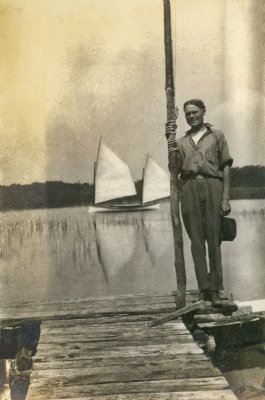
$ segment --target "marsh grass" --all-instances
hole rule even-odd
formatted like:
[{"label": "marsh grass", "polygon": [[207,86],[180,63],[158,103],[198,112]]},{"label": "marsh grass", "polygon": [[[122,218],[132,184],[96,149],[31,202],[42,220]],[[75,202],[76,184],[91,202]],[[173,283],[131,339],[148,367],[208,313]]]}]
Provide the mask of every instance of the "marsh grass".
[{"label": "marsh grass", "polygon": [[[110,230],[114,227],[121,227],[125,234],[132,225],[136,233],[143,230],[143,220],[144,222],[144,228],[148,231],[153,229],[165,231],[171,230],[170,218],[169,214],[150,213],[146,219],[142,213],[137,214],[133,213],[128,215],[122,214],[111,215],[103,214],[92,217],[88,214],[85,208],[76,209],[70,208],[59,210],[35,210],[29,211],[1,213],[0,236],[0,260],[7,261],[16,257],[24,259],[23,253],[27,254],[28,262],[34,259],[43,247],[47,248],[48,252],[54,256],[57,264],[59,259],[60,267],[66,258],[72,261],[72,265],[81,269],[85,268],[88,264],[95,264],[94,256],[95,248],[95,243],[97,239],[97,226],[106,231]],[[257,201],[249,204],[246,208],[245,202],[238,202],[236,208],[233,207],[233,216],[251,219],[263,219],[265,215],[264,201]]]},{"label": "marsh grass", "polygon": [[[4,301],[4,296],[19,299],[76,296],[86,296],[91,293],[104,293],[131,290],[132,285],[136,286],[134,290],[146,290],[154,281],[154,287],[161,287],[161,270],[164,274],[164,284],[168,291],[167,276],[169,276],[174,288],[174,256],[172,240],[172,232],[169,203],[165,203],[160,211],[132,213],[89,215],[86,207],[17,211],[0,213],[0,300]],[[231,271],[236,271],[237,263],[242,264],[242,258],[252,257],[252,252],[255,253],[255,269],[260,270],[262,249],[258,238],[252,243],[253,251],[245,245],[244,232],[253,231],[253,235],[261,235],[263,227],[265,210],[264,201],[232,201],[232,214],[238,222],[238,237],[233,244],[225,244],[224,263],[229,269],[229,280]],[[187,267],[192,271],[193,267],[190,252],[190,244],[184,233],[184,247]],[[120,280],[126,280],[127,290],[121,285]],[[248,253],[242,256],[243,251]],[[155,283],[157,278],[159,284]]]},{"label": "marsh grass", "polygon": [[10,289],[15,288],[19,280],[25,287],[31,283],[36,282],[41,291],[43,291],[47,281],[50,280],[50,276],[63,280],[65,276],[73,274],[80,277],[84,272],[88,273],[91,268],[97,263],[93,254],[95,237],[88,214],[85,209],[81,212],[73,209],[65,209],[61,210],[39,210],[1,213],[0,234],[0,262],[1,266],[0,275],[0,284],[8,284]]}]

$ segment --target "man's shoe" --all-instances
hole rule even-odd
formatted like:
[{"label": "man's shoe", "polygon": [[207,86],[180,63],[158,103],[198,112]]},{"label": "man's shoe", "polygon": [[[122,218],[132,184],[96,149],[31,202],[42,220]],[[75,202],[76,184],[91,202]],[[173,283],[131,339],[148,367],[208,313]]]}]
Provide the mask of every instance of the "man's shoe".
[{"label": "man's shoe", "polygon": [[223,303],[222,302],[222,301],[220,297],[219,291],[211,291],[211,300],[214,307],[221,308]]},{"label": "man's shoe", "polygon": [[200,289],[199,298],[198,296],[198,301],[211,301],[211,294],[209,288],[201,290]]}]

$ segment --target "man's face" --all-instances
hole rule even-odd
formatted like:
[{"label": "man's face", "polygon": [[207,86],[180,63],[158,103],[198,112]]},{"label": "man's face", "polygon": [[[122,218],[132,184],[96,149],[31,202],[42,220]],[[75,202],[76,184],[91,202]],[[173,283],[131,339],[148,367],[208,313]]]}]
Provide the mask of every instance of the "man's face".
[{"label": "man's face", "polygon": [[204,120],[205,110],[200,108],[195,105],[187,105],[185,108],[185,114],[187,123],[189,124],[191,128],[194,128],[199,127],[203,124]]}]

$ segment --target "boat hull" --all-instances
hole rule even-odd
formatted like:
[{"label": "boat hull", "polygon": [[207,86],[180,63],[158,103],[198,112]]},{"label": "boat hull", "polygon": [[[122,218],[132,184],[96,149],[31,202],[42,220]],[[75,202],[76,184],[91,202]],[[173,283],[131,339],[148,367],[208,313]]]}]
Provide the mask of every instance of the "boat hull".
[{"label": "boat hull", "polygon": [[141,205],[125,205],[104,207],[96,206],[89,206],[88,211],[90,213],[101,213],[114,212],[112,213],[121,212],[128,212],[141,211],[156,210],[160,208],[160,203],[155,203],[157,204]]}]

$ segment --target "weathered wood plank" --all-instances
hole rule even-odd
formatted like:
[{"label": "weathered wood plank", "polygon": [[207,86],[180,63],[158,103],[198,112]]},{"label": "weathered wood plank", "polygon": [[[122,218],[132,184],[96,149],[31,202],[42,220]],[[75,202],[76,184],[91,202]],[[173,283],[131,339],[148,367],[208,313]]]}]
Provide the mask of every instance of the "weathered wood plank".
[{"label": "weathered wood plank", "polygon": [[[152,304],[156,302],[172,301],[176,300],[177,292],[175,291],[168,293],[137,293],[133,294],[111,295],[101,297],[97,297],[89,296],[85,298],[73,298],[42,300],[38,303],[34,298],[34,301],[19,301],[21,302],[7,301],[5,303],[5,307],[25,307],[25,308],[36,305],[42,305],[65,304],[72,303],[77,305],[87,302],[92,304],[93,302],[98,303],[111,302],[109,301],[120,302],[126,301],[129,303],[133,302],[137,302],[146,303],[151,302]],[[186,297],[189,301],[190,299],[195,300],[198,294],[198,290],[187,290]]]},{"label": "weathered wood plank", "polygon": [[[65,337],[54,337],[52,345],[68,346],[70,343],[74,343],[79,346],[89,349],[102,349],[105,347],[110,348],[117,345],[122,346],[129,346],[148,345],[152,342],[152,345],[167,344],[176,343],[176,341],[179,343],[189,343],[190,339],[188,335],[176,335],[172,334],[158,335],[137,335],[128,337],[128,336],[120,334],[113,334],[99,337],[90,338],[85,335],[65,335]],[[39,350],[48,349],[52,346],[47,336],[46,340],[42,340],[39,344]]]},{"label": "weathered wood plank", "polygon": [[45,384],[47,381],[50,384],[70,385],[81,384],[94,384],[105,383],[143,381],[169,379],[194,378],[198,377],[198,369],[200,369],[200,377],[215,377],[220,375],[219,369],[213,368],[208,361],[199,361],[197,366],[192,363],[184,363],[180,366],[173,362],[163,365],[150,364],[138,365],[136,369],[128,365],[129,366],[122,365],[110,368],[108,367],[84,367],[80,370],[76,369],[63,369],[41,370],[33,371],[31,379],[40,383],[38,384]]},{"label": "weathered wood plank", "polygon": [[178,344],[178,343],[171,344],[136,346],[124,346],[120,347],[118,346],[108,349],[102,350],[96,349],[95,351],[91,350],[84,355],[84,347],[76,348],[75,343],[70,343],[68,347],[64,346],[52,346],[43,348],[37,351],[37,353],[34,359],[40,360],[43,359],[48,359],[52,357],[54,359],[68,359],[73,358],[77,355],[80,359],[86,356],[86,359],[98,357],[102,357],[109,358],[128,356],[133,357],[142,356],[146,356],[153,352],[156,354],[165,355],[190,353],[199,354],[203,351],[193,342],[189,343]]},{"label": "weathered wood plank", "polygon": [[174,335],[175,337],[182,336],[190,336],[190,334],[183,323],[173,324],[166,324],[163,326],[156,329],[151,329],[146,323],[134,324],[122,324],[119,323],[106,326],[102,325],[92,325],[73,326],[62,328],[47,328],[43,323],[41,329],[41,337],[39,343],[45,342],[48,340],[53,342],[62,337],[72,338],[72,340],[78,340],[79,337],[88,341],[91,339],[96,340],[101,340],[101,338],[114,338],[118,337],[122,339],[150,338],[163,337]]},{"label": "weathered wood plank", "polygon": [[119,307],[120,308],[108,306],[108,308],[104,308],[100,309],[99,307],[79,309],[67,310],[53,310],[49,311],[45,310],[43,311],[35,310],[22,310],[20,311],[16,309],[12,310],[7,310],[0,312],[0,319],[2,323],[7,323],[11,321],[32,321],[36,320],[39,321],[43,321],[57,319],[72,319],[87,318],[105,316],[112,316],[118,314],[147,315],[154,314],[167,313],[172,311],[176,309],[174,305],[166,307],[159,305],[147,306],[143,306]]},{"label": "weathered wood plank", "polygon": [[154,320],[150,325],[150,327],[153,327],[164,323],[179,317],[185,315],[189,313],[200,309],[201,307],[206,306],[206,302],[204,301],[199,301],[195,303],[185,307],[173,312],[168,314],[161,318]]},{"label": "weathered wood plank", "polygon": [[186,362],[188,363],[209,362],[203,353],[197,354],[193,354],[183,353],[185,354],[169,355],[162,355],[151,354],[147,356],[143,357],[139,356],[132,359],[131,357],[114,358],[91,358],[87,360],[86,358],[80,359],[76,357],[70,360],[55,360],[51,358],[47,360],[35,360],[34,365],[34,372],[35,370],[64,369],[70,369],[87,367],[88,365],[92,367],[108,367],[124,365],[126,366],[129,365],[134,368],[140,365],[154,365],[165,364],[173,362],[176,366]]},{"label": "weathered wood plank", "polygon": [[53,327],[49,324],[43,323],[41,327],[41,340],[46,337],[54,339],[54,337],[58,337],[68,335],[76,336],[77,335],[86,335],[86,337],[101,337],[101,335],[107,336],[113,334],[118,334],[124,336],[129,334],[134,336],[136,335],[143,334],[152,336],[170,334],[168,333],[173,333],[177,335],[190,334],[182,322],[168,323],[160,326],[155,329],[151,329],[147,323],[120,323],[118,322],[114,324],[101,325],[97,324],[93,325],[89,324],[87,325],[85,324],[79,325],[79,323],[70,325],[65,323],[58,327],[58,326]]},{"label": "weathered wood plank", "polygon": [[[66,327],[80,325],[78,326],[87,325],[85,326],[92,325],[102,325],[106,326],[118,323],[122,324],[123,323],[127,323],[131,325],[133,324],[153,321],[155,315],[149,314],[143,314],[137,315],[122,313],[113,315],[113,314],[102,316],[92,316],[88,318],[83,318],[79,319],[78,317],[71,319],[59,318],[59,317],[48,320],[43,321],[42,328],[45,322],[45,328],[52,327]],[[156,317],[161,317],[165,314],[162,312],[156,314]]]},{"label": "weathered wood plank", "polygon": [[101,308],[97,306],[86,308],[78,308],[70,310],[57,310],[59,309],[51,310],[35,310],[29,309],[25,310],[9,309],[2,310],[0,313],[0,320],[4,321],[7,320],[22,320],[36,319],[41,320],[52,319],[60,317],[65,318],[89,318],[89,317],[113,314],[120,314],[124,313],[137,314],[146,314],[166,312],[171,311],[176,309],[176,306],[172,304],[164,305],[156,305],[123,306],[117,307],[109,305],[108,307]]},{"label": "weathered wood plank", "polygon": [[[123,313],[129,313],[133,314],[150,312],[157,313],[160,311],[164,312],[168,312],[176,309],[176,294],[154,295],[145,296],[144,294],[140,295],[121,296],[117,298],[112,297],[100,299],[76,299],[52,301],[43,301],[39,303],[34,302],[16,303],[10,303],[0,307],[0,320],[4,323],[14,320],[44,320],[55,319],[56,317],[69,318],[77,318],[91,317],[94,315],[101,315]],[[187,293],[187,303],[190,303],[194,298],[194,293]]]},{"label": "weathered wood plank", "polygon": [[[111,395],[101,396],[97,396],[97,398],[88,396],[84,397],[72,398],[67,400],[214,400],[236,400],[234,393],[230,390],[214,390],[216,391],[211,391],[181,392],[168,392],[137,394]],[[58,397],[48,400],[62,400],[62,397]]]},{"label": "weathered wood plank", "polygon": [[[176,337],[171,336],[167,337],[155,338],[151,340],[148,339],[124,340],[118,338],[111,340],[97,340],[89,342],[85,340],[83,341],[68,341],[63,338],[63,340],[52,343],[42,343],[38,345],[38,354],[42,354],[44,352],[52,350],[55,352],[64,352],[68,351],[72,349],[79,349],[83,351],[87,351],[95,353],[99,351],[102,352],[104,351],[109,352],[118,347],[124,350],[130,348],[135,347],[136,350],[139,347],[146,347],[150,348],[150,343],[152,343],[152,350],[158,345],[158,349],[162,346],[176,346]],[[190,345],[190,338],[187,336],[181,335],[178,337],[177,346]]]},{"label": "weathered wood plank", "polygon": [[[16,310],[23,314],[23,318],[30,318],[30,314],[35,318],[37,313],[40,314],[44,313],[44,317],[47,318],[47,312],[53,315],[56,311],[60,312],[64,312],[76,310],[77,308],[84,311],[89,306],[93,310],[100,310],[100,312],[109,312],[109,305],[112,305],[114,312],[120,311],[115,309],[115,307],[129,307],[129,312],[131,312],[132,307],[144,305],[147,307],[150,306],[163,306],[175,307],[176,296],[176,292],[169,294],[151,294],[147,295],[143,294],[112,296],[97,299],[92,297],[81,299],[74,299],[52,300],[38,302],[16,302],[6,303],[5,305],[0,307],[0,314],[4,319],[8,314],[17,316]],[[187,292],[186,301],[189,303],[196,300],[197,292],[196,290]]]},{"label": "weathered wood plank", "polygon": [[[42,325],[42,329],[49,328],[54,329],[59,328],[70,327],[86,325],[91,325],[91,329],[103,329],[101,325],[103,322],[107,329],[111,329],[111,326],[121,326],[129,328],[133,326],[137,327],[140,326],[146,326],[146,328],[150,328],[148,322],[155,317],[152,314],[140,315],[125,314],[121,313],[122,314],[93,317],[86,320],[85,322],[83,318],[79,319],[77,318],[74,320],[67,320],[59,318],[55,320],[45,321]],[[173,320],[167,322],[167,326],[175,326],[178,328],[185,325],[183,324],[182,320]],[[163,312],[159,314],[163,317]]]},{"label": "weathered wood plank", "polygon": [[134,382],[110,383],[91,385],[70,385],[61,386],[58,382],[51,386],[47,381],[46,385],[36,381],[31,383],[27,400],[46,399],[59,397],[68,399],[72,397],[92,396],[126,394],[149,393],[154,393],[165,392],[165,387],[168,392],[179,392],[214,391],[223,390],[228,386],[226,380],[222,377],[215,377],[211,378],[206,378],[181,379],[165,380],[142,381]]},{"label": "weathered wood plank", "polygon": [[[113,322],[104,324],[97,324],[97,320],[95,318],[94,323],[91,323],[90,318],[86,321],[82,320],[70,320],[44,321],[41,326],[42,335],[46,333],[50,335],[54,330],[56,334],[62,332],[66,329],[70,332],[74,332],[76,328],[85,331],[99,333],[105,331],[109,332],[121,330],[128,331],[132,331],[132,330],[136,332],[144,329],[146,331],[153,332],[148,323],[150,321],[145,319],[141,320],[129,320],[121,318],[118,315]],[[163,325],[156,328],[156,332],[165,332],[169,330],[182,331],[189,332],[181,320],[173,320],[175,321],[170,321]]]},{"label": "weathered wood plank", "polygon": [[54,314],[56,312],[71,312],[77,310],[86,310],[89,308],[90,312],[107,313],[111,311],[116,312],[123,311],[127,311],[131,312],[134,307],[140,310],[144,307],[149,310],[160,308],[165,309],[170,308],[168,309],[176,308],[176,304],[173,298],[162,298],[156,301],[152,300],[145,302],[140,300],[136,301],[130,300],[122,301],[120,302],[116,300],[100,301],[96,301],[90,302],[85,300],[81,301],[57,302],[45,304],[46,303],[33,303],[26,306],[19,304],[16,306],[12,305],[0,307],[0,315],[4,316],[16,314],[18,311],[24,315],[35,314],[42,314],[46,315],[47,312]]},{"label": "weathered wood plank", "polygon": [[83,342],[100,342],[105,341],[109,343],[112,339],[114,341],[118,339],[122,341],[136,341],[141,340],[144,342],[150,340],[154,340],[158,339],[162,342],[164,340],[175,340],[183,341],[187,340],[191,341],[191,336],[182,322],[180,323],[168,323],[162,327],[156,329],[152,329],[146,324],[141,323],[139,324],[113,324],[108,326],[100,325],[87,326],[83,325],[81,326],[72,326],[69,328],[57,328],[54,330],[51,328],[46,328],[45,322],[41,328],[41,336],[39,342],[38,348],[40,348],[42,344],[49,343],[58,343]]}]

